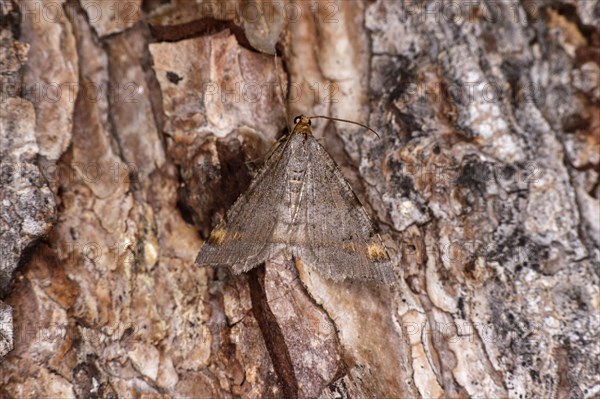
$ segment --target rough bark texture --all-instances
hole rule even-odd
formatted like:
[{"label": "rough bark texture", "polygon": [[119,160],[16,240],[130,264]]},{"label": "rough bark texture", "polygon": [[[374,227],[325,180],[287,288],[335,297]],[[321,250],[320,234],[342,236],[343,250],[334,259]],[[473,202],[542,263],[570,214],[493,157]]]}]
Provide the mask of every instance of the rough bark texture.
[{"label": "rough bark texture", "polygon": [[[0,27],[0,201],[0,356],[0,398],[467,398],[592,398],[600,395],[599,295],[600,245],[600,7],[597,1],[347,1],[286,2],[153,0],[117,1],[3,0]],[[286,129],[286,107],[290,114],[320,114],[366,122],[380,133],[380,139],[356,126],[315,120],[312,125],[370,213],[392,255],[397,280],[389,286],[353,281],[335,283],[310,273],[302,262],[276,258],[241,277],[192,265],[204,238],[250,181],[272,142]],[[279,82],[286,87],[287,107],[283,106]]]}]

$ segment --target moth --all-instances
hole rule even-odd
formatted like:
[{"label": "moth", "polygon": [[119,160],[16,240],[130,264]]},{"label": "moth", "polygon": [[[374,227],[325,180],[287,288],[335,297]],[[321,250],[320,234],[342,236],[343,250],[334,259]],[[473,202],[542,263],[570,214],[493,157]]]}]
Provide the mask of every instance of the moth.
[{"label": "moth", "polygon": [[241,195],[214,229],[200,250],[195,263],[201,266],[229,266],[235,274],[246,272],[282,252],[301,261],[313,271],[335,281],[347,279],[376,280],[386,282],[391,280],[391,266],[388,254],[367,213],[343,176],[336,163],[312,134],[310,117],[302,115],[294,119],[294,130],[275,144],[267,161],[251,183],[247,191]]}]

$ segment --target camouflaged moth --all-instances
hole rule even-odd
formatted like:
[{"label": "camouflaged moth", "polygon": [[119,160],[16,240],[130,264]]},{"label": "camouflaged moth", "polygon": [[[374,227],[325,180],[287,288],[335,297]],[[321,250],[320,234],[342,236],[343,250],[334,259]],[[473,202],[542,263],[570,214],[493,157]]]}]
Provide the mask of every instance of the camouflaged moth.
[{"label": "camouflaged moth", "polygon": [[348,278],[369,280],[390,281],[392,273],[389,257],[381,239],[375,231],[368,215],[334,161],[313,135],[311,128],[311,118],[303,115],[295,118],[293,131],[276,143],[264,166],[253,180],[248,190],[241,195],[222,220],[213,230],[197,256],[196,264],[203,266],[229,266],[235,274],[246,272],[281,252],[300,260],[312,270],[328,278],[338,281]]}]

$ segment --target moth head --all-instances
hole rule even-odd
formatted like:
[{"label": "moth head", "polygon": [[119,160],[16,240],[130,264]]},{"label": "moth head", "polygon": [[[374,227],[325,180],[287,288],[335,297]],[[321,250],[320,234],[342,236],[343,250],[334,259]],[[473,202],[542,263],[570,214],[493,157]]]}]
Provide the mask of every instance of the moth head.
[{"label": "moth head", "polygon": [[309,117],[303,115],[299,115],[294,118],[294,122],[295,126],[293,132],[295,134],[297,134],[312,135],[311,128],[310,130],[311,122],[311,121]]},{"label": "moth head", "polygon": [[294,118],[294,124],[296,125],[301,122],[303,123],[307,123],[310,127],[311,123],[311,119],[303,115],[299,115]]}]

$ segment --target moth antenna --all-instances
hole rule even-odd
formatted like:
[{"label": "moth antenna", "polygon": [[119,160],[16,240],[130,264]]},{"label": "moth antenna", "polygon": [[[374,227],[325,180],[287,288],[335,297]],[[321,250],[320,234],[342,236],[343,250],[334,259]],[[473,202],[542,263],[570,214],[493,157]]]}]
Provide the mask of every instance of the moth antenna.
[{"label": "moth antenna", "polygon": [[291,134],[292,130],[290,125],[289,124],[290,118],[286,102],[284,100],[284,93],[280,75],[279,73],[277,60],[278,58],[276,52],[274,56],[275,69],[275,73],[277,77],[280,91],[280,99],[285,111],[286,122],[286,126],[288,131],[288,134]]},{"label": "moth antenna", "polygon": [[381,138],[381,136],[375,130],[364,124],[357,122],[349,120],[338,118],[328,116],[316,115],[314,116],[309,116],[308,119],[315,119],[319,118],[326,119],[331,119],[329,120],[344,122],[357,125],[367,129],[372,132],[379,138]]}]

